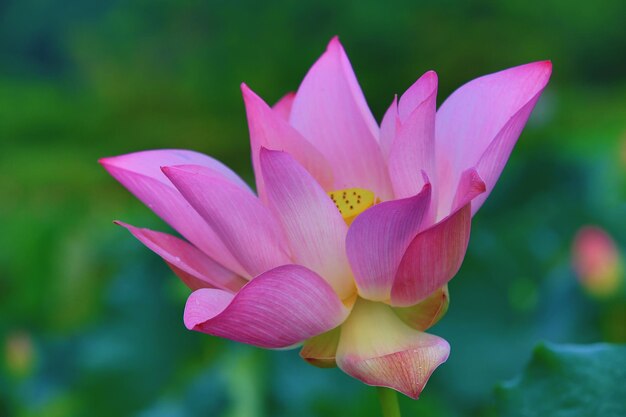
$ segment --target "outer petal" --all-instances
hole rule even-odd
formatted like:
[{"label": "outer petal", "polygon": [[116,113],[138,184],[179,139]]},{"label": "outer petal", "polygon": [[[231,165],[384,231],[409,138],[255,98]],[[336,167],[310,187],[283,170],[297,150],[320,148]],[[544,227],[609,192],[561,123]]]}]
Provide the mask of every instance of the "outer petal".
[{"label": "outer petal", "polygon": [[391,293],[391,304],[397,306],[410,306],[426,298],[434,291],[448,282],[458,272],[463,260],[469,240],[471,220],[471,213],[470,204],[467,205],[429,229],[416,236],[411,243],[406,251],[398,269]]},{"label": "outer petal", "polygon": [[411,327],[417,330],[424,331],[436,324],[446,313],[449,305],[449,293],[447,284],[437,290],[424,300],[418,304],[408,307],[394,308],[394,312],[407,324]]},{"label": "outer petal", "polygon": [[194,166],[163,167],[163,171],[181,193],[212,228],[233,255],[250,275],[255,276],[277,266],[291,263],[287,242],[279,224],[267,208],[263,206],[256,197],[231,183]]},{"label": "outer petal", "polygon": [[221,337],[266,348],[278,348],[287,347],[332,329],[339,325],[346,317],[349,311],[326,282],[312,271],[297,265],[285,265],[264,273],[248,283],[234,296],[220,290],[212,289],[202,289],[195,292],[189,297],[185,310],[185,324],[188,328]]},{"label": "outer petal", "polygon": [[288,238],[294,261],[311,269],[327,280],[341,298],[345,299],[354,294],[355,289],[351,271],[345,253],[345,241],[348,227],[329,197],[313,178],[287,153],[262,149],[259,156],[269,204],[276,217],[282,225]]},{"label": "outer petal", "polygon": [[264,202],[266,198],[263,177],[260,171],[259,152],[262,147],[275,150],[283,150],[288,152],[325,188],[331,190],[333,183],[332,168],[320,152],[282,118],[278,112],[273,110],[258,96],[244,84],[241,86],[247,113],[250,133],[253,166],[255,173],[257,188],[260,197]]},{"label": "outer petal", "polygon": [[385,301],[389,299],[394,277],[401,259],[410,243],[418,233],[424,216],[430,204],[430,185],[426,179],[426,184],[420,193],[410,198],[385,202],[375,205],[361,214],[355,219],[348,232],[346,243],[347,253],[357,285],[360,296],[367,299],[379,301]]},{"label": "outer petal", "polygon": [[365,188],[373,191],[384,200],[391,198],[391,188],[383,157],[377,142],[378,134],[378,127],[366,103],[346,55],[338,39],[334,38],[328,46],[327,50],[313,66],[304,79],[296,95],[291,112],[290,122],[301,133],[323,154],[333,167],[336,189],[355,187]]},{"label": "outer petal", "polygon": [[185,150],[154,150],[128,154],[109,158],[104,158],[99,161],[109,173],[140,200],[188,240],[205,253],[226,267],[240,275],[248,275],[221,241],[213,230],[198,214],[180,194],[159,168],[164,165],[173,164],[192,163],[201,165],[222,175],[225,179],[247,190],[245,183],[233,172],[219,162],[205,155]]},{"label": "outer petal", "polygon": [[453,210],[449,215],[431,227],[418,234],[412,241],[408,247],[397,270],[391,293],[391,304],[395,306],[411,306],[426,298],[439,288],[445,285],[458,271],[461,265],[468,245],[471,225],[471,202],[485,190],[485,186],[475,170],[470,169],[463,173],[455,196]]},{"label": "outer petal", "polygon": [[436,130],[438,180],[443,194],[439,196],[449,205],[453,197],[452,193],[461,174],[466,168],[477,167],[480,175],[485,179],[487,191],[474,207],[475,211],[493,188],[514,145],[535,104],[549,79],[552,67],[550,62],[544,61],[520,66],[475,79],[460,88],[445,101],[437,113]]},{"label": "outer petal", "polygon": [[300,352],[300,355],[304,360],[313,365],[322,368],[331,368],[336,366],[336,362],[335,358],[341,330],[342,328],[338,327],[330,331],[314,337],[305,342]]},{"label": "outer petal", "polygon": [[284,96],[277,102],[276,102],[272,108],[278,115],[286,121],[288,121],[290,116],[291,110],[293,103],[294,98],[295,100],[295,92],[289,92]]},{"label": "outer petal", "polygon": [[165,260],[189,288],[193,290],[201,288],[213,287],[233,292],[238,291],[247,281],[233,272],[225,268],[210,258],[192,245],[172,235],[143,228],[138,228],[122,222],[115,222],[125,228],[141,242]]},{"label": "outer petal", "polygon": [[343,371],[369,385],[389,387],[399,391],[412,398],[417,399],[433,371],[442,363],[446,361],[449,354],[449,345],[444,339],[412,329],[401,321],[386,304],[359,300],[348,318],[341,328],[341,334],[336,356],[337,364]]},{"label": "outer petal", "polygon": [[414,83],[401,98],[398,107],[398,114],[401,124],[391,148],[388,161],[390,176],[396,198],[404,198],[417,194],[423,185],[421,171],[425,171],[430,178],[435,178],[435,124],[437,85],[437,74],[430,70]]}]

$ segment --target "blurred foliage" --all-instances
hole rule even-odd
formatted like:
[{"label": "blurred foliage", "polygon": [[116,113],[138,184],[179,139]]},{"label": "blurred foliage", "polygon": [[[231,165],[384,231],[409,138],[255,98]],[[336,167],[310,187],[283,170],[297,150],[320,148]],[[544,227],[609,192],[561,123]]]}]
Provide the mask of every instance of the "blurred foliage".
[{"label": "blurred foliage", "polygon": [[583,417],[595,415],[610,417],[618,417],[626,415],[626,385],[617,382],[626,380],[626,346],[614,346],[602,344],[584,346],[558,345],[541,345],[536,348],[531,361],[521,378],[498,388],[498,415],[505,417],[530,417],[534,416],[573,417]]},{"label": "blurred foliage", "polygon": [[626,1],[579,2],[548,0],[540,2],[483,0],[318,2],[256,1],[154,1],[0,0],[0,266],[0,416],[261,416],[377,416],[379,407],[371,389],[335,370],[319,370],[302,363],[295,352],[266,352],[184,330],[181,315],[187,292],[161,261],[111,222],[115,218],[165,231],[166,227],[97,165],[98,158],[142,149],[172,147],[196,149],[226,162],[247,180],[252,181],[244,110],[238,89],[243,80],[271,103],[296,86],[332,36],[339,33],[376,117],[425,70],[436,69],[440,79],[440,102],[462,83],[480,75],[533,60],[553,59],[555,73],[497,187],[474,222],[470,247],[462,271],[450,284],[451,303],[448,315],[432,330],[452,343],[452,357],[434,375],[419,401],[401,400],[406,415],[443,416],[493,416],[493,385],[519,373],[537,340],[573,343],[626,342],[626,306],[624,290],[604,300],[592,299],[580,288],[571,266],[570,245],[578,227],[592,222],[610,232],[622,252],[626,241],[626,51]]}]

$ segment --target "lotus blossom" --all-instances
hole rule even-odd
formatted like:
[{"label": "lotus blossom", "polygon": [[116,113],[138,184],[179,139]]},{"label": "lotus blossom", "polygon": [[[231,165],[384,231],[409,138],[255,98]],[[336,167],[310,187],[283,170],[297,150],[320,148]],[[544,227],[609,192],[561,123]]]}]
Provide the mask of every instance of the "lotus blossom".
[{"label": "lotus blossom", "polygon": [[471,219],[493,189],[519,135],[550,76],[551,62],[535,62],[478,78],[459,88],[436,110],[437,74],[429,70],[387,109],[380,126],[372,116],[340,41],[336,37],[309,71],[295,94],[288,94],[271,108],[244,83],[242,89],[249,126],[256,193],[229,168],[208,156],[188,150],[154,150],[106,158],[100,161],[109,173],[185,238],[119,223],[164,260],[192,291],[184,310],[184,324],[189,329],[269,349],[302,346],[300,356],[320,368],[334,366],[369,385],[392,388],[416,399],[434,370],[448,358],[450,346],[443,338],[424,332],[444,314],[448,305],[447,283],[459,271],[469,240]]}]

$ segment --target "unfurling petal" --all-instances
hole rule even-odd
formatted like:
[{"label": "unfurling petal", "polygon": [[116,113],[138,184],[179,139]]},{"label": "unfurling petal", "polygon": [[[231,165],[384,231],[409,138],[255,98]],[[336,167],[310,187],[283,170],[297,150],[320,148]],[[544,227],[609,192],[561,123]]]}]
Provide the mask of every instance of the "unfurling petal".
[{"label": "unfurling petal", "polygon": [[426,183],[421,192],[413,197],[385,202],[375,205],[358,216],[349,229],[346,241],[346,249],[360,296],[369,300],[382,301],[389,300],[392,286],[398,266],[407,248],[419,231],[424,217],[430,205],[430,185],[426,176],[424,182]]},{"label": "unfurling petal", "polygon": [[333,329],[343,322],[349,312],[330,286],[314,272],[298,265],[284,265],[261,274],[248,283],[234,296],[224,291],[216,289],[201,289],[191,294],[186,304],[184,318],[187,328],[244,343],[266,348],[281,348],[290,346]]},{"label": "unfurling petal", "polygon": [[232,292],[238,291],[247,281],[233,272],[225,268],[210,258],[192,245],[172,235],[143,228],[138,228],[122,222],[115,223],[125,228],[142,243],[166,261],[166,262],[190,289],[195,290],[201,288],[217,288]]},{"label": "unfurling petal", "polygon": [[280,265],[291,263],[287,241],[280,225],[268,209],[252,194],[229,182],[195,166],[183,166],[164,167],[163,171],[187,200],[212,228],[233,255],[252,277]]},{"label": "unfurling petal", "polygon": [[265,187],[259,163],[259,152],[262,147],[274,150],[285,151],[289,153],[326,189],[331,189],[333,185],[333,175],[331,167],[322,154],[285,120],[281,117],[279,113],[272,109],[257,95],[244,84],[241,86],[247,113],[250,136],[253,167],[255,172],[255,177],[257,185],[257,190],[262,201],[266,202]]},{"label": "unfurling petal", "polygon": [[424,331],[431,327],[435,324],[444,316],[447,311],[449,303],[449,294],[447,285],[444,285],[429,296],[429,297],[415,305],[408,307],[398,307],[394,308],[394,312],[409,326],[417,330]]},{"label": "unfurling petal", "polygon": [[290,116],[291,110],[295,96],[295,92],[290,92],[285,95],[277,102],[271,108],[282,118],[286,121],[288,121]]},{"label": "unfurling petal", "polygon": [[[437,76],[435,72],[431,71],[423,75],[414,84],[400,99],[398,107],[398,116],[401,124],[396,133],[396,137],[392,144],[388,160],[389,171],[394,191],[395,198],[404,198],[415,195],[423,185],[421,171],[425,171],[429,178],[435,178],[435,123],[437,88]],[[434,194],[432,199],[436,201]]]},{"label": "unfurling petal", "polygon": [[478,78],[462,86],[445,101],[437,113],[436,132],[438,183],[441,187],[443,204],[449,206],[453,197],[453,193],[461,173],[468,168],[475,166],[487,185],[487,192],[477,200],[472,212],[477,210],[493,188],[524,125],[549,79],[552,67],[550,62],[544,61],[523,65]]},{"label": "unfurling petal", "polygon": [[350,316],[342,326],[336,357],[337,364],[343,371],[369,385],[389,387],[399,391],[412,398],[417,399],[433,371],[449,357],[449,345],[444,339],[412,329],[400,320],[390,307],[384,304],[359,299],[356,303]]},{"label": "unfurling petal", "polygon": [[383,157],[377,142],[379,133],[377,124],[370,111],[345,53],[338,39],[334,38],[329,44],[327,50],[311,68],[298,89],[291,112],[290,123],[325,156],[332,166],[335,180],[334,189],[341,189],[359,187],[371,190],[383,200],[391,199],[391,188]]},{"label": "unfurling petal", "polygon": [[304,360],[313,365],[322,368],[331,368],[336,366],[336,362],[335,358],[340,335],[340,326],[330,331],[314,337],[305,342],[300,352],[300,355]]},{"label": "unfurling petal", "polygon": [[315,271],[327,281],[342,299],[350,297],[355,291],[352,275],[345,253],[345,241],[348,228],[341,215],[329,197],[311,175],[287,153],[262,149],[260,155],[260,161],[269,205],[275,216],[282,225],[288,239],[294,261]]},{"label": "unfurling petal", "polygon": [[243,189],[249,190],[246,184],[237,175],[224,165],[210,157],[196,152],[184,150],[152,150],[105,158],[99,161],[110,174],[141,201],[195,246],[227,268],[243,276],[248,275],[210,226],[206,223],[181,195],[161,171],[161,166],[193,163],[204,167]]},{"label": "unfurling petal", "polygon": [[417,235],[409,245],[399,266],[391,292],[391,304],[395,306],[411,306],[424,299],[438,288],[446,284],[458,272],[463,260],[469,240],[471,220],[471,212],[469,203],[437,224]]}]

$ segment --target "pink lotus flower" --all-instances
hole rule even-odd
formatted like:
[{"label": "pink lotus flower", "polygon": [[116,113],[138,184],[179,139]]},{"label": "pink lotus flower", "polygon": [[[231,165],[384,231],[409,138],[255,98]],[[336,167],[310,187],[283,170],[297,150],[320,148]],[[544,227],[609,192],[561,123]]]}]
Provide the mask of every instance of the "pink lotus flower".
[{"label": "pink lotus flower", "polygon": [[447,282],[458,272],[468,244],[471,219],[492,190],[517,139],[551,74],[551,62],[532,63],[476,79],[461,87],[436,111],[437,75],[431,71],[421,76],[387,111],[379,127],[371,113],[340,42],[335,38],[305,77],[297,92],[284,97],[272,109],[244,84],[242,88],[248,118],[257,194],[229,169],[209,156],[185,150],[155,150],[102,159],[105,169],[186,239],[120,223],[164,260],[193,291],[185,306],[184,323],[190,329],[265,348],[284,348],[302,344],[301,357],[321,367],[338,365],[344,372],[370,385],[390,387],[416,399],[435,368],[447,359],[450,347],[445,340],[424,332],[446,312],[448,301]]}]

